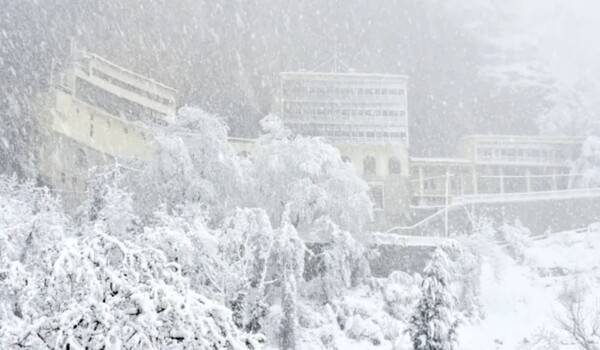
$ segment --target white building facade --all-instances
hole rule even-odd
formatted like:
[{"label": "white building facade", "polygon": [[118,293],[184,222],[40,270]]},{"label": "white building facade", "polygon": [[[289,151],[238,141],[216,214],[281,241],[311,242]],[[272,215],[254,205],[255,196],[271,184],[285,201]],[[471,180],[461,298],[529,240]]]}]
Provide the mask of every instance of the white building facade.
[{"label": "white building facade", "polygon": [[146,160],[152,157],[149,145],[153,137],[150,133],[148,126],[165,123],[163,117],[176,113],[177,91],[164,85],[119,66],[96,55],[84,51],[73,46],[65,66],[53,72],[49,91],[38,96],[32,107],[43,131],[44,141],[40,148],[38,169],[41,181],[60,193],[67,206],[73,206],[84,197],[89,169],[95,166],[114,165],[117,159],[131,159]]},{"label": "white building facade", "polygon": [[285,124],[294,132],[309,136],[322,136],[335,143],[387,143],[409,145],[407,99],[406,95],[407,77],[400,75],[342,73],[299,72],[282,72],[280,76],[281,89],[280,100],[280,114]]}]

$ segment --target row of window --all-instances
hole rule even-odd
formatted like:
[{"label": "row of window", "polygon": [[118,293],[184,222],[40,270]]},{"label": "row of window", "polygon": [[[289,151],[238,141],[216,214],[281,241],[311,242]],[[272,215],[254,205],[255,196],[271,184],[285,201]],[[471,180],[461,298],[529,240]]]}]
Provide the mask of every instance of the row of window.
[{"label": "row of window", "polygon": [[288,96],[301,95],[313,95],[352,96],[401,96],[405,94],[405,90],[400,88],[383,88],[351,87],[318,86],[309,86],[301,84],[295,84],[285,83],[283,90],[284,94]]},{"label": "row of window", "polygon": [[160,113],[141,105],[112,93],[96,86],[82,79],[77,78],[76,82],[75,97],[80,100],[86,103],[103,110],[110,114],[134,121],[148,119],[160,124],[164,124]]},{"label": "row of window", "polygon": [[[423,181],[423,190],[430,191],[434,192],[438,191],[444,191],[446,186],[446,180],[443,176],[442,178],[432,179],[428,179]],[[463,182],[461,178],[450,177],[449,190],[453,192],[462,190]]]},{"label": "row of window", "polygon": [[[71,179],[71,184],[72,188],[76,188],[77,184],[77,180],[76,176],[72,176]],[[67,181],[66,179],[66,175],[63,171],[61,174],[61,181],[63,185],[65,185]]]},{"label": "row of window", "polygon": [[[94,115],[93,113],[89,113],[90,122],[89,129],[89,135],[92,139],[93,138],[95,133],[94,126]],[[105,120],[107,128],[111,128],[111,123],[110,119],[106,118]],[[124,134],[128,134],[128,128],[127,126],[123,126],[123,132]],[[78,106],[76,109],[76,114],[80,116],[80,109]],[[142,138],[146,139],[145,138],[145,134],[141,133]]]},{"label": "row of window", "polygon": [[286,107],[283,112],[287,115],[319,116],[360,116],[358,117],[367,116],[402,117],[406,116],[406,110],[377,109],[337,109],[315,108],[300,108]]},{"label": "row of window", "polygon": [[494,159],[509,160],[566,160],[567,158],[564,150],[556,149],[541,149],[519,148],[505,148],[501,149],[495,148],[478,148],[478,154],[482,160],[490,160]]},{"label": "row of window", "polygon": [[334,131],[339,130],[359,132],[371,131],[375,132],[398,131],[406,131],[406,127],[402,125],[377,125],[360,123],[362,124],[340,123],[323,123],[319,122],[311,123],[286,122],[285,125],[295,130],[312,131]]},{"label": "row of window", "polygon": [[146,90],[137,87],[121,80],[115,77],[108,75],[103,72],[93,68],[92,70],[92,74],[97,77],[108,82],[113,85],[117,86],[129,91],[145,97],[156,102],[163,104],[167,106],[173,106],[175,103],[175,101],[150,92]]},{"label": "row of window", "polygon": [[[363,159],[363,176],[375,176],[377,173],[377,161],[375,157],[371,156],[368,156]],[[388,175],[400,175],[402,170],[401,161],[397,157],[393,156],[388,159],[387,165],[388,169]],[[346,156],[342,157],[342,159],[347,162],[351,162],[350,158]]]},{"label": "row of window", "polygon": [[405,131],[376,131],[354,130],[330,130],[318,128],[307,128],[297,127],[293,125],[289,125],[290,128],[296,132],[306,136],[336,137],[357,138],[366,138],[389,139],[406,139],[407,135]]}]

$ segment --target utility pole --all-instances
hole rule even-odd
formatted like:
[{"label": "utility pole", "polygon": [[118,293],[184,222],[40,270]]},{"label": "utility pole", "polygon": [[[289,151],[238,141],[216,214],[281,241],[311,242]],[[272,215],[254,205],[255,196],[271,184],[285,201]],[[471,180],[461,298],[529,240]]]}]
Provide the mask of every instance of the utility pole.
[{"label": "utility pole", "polygon": [[446,176],[445,197],[445,237],[449,237],[449,210],[450,180],[450,172],[447,168],[446,172]]}]

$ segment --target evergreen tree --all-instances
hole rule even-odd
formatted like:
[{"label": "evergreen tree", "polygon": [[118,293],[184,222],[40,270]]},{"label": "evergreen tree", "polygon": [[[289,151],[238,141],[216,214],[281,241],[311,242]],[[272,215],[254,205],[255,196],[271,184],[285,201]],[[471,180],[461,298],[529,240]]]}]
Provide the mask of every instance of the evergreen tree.
[{"label": "evergreen tree", "polygon": [[421,287],[421,296],[414,312],[409,321],[409,327],[407,331],[410,335],[413,345],[413,350],[451,350],[455,349],[457,321],[453,312],[453,301],[448,286],[447,258],[444,252],[438,248],[433,255],[432,259],[424,271],[424,278]]},{"label": "evergreen tree", "polygon": [[278,277],[281,281],[281,303],[283,315],[280,322],[279,345],[281,350],[294,350],[298,348],[297,341],[298,333],[298,298],[296,281],[301,280],[304,267],[303,262],[304,251],[303,244],[300,240],[295,229],[291,224],[284,222],[279,231],[280,237],[277,248],[281,253],[279,260],[279,269],[282,274]]}]

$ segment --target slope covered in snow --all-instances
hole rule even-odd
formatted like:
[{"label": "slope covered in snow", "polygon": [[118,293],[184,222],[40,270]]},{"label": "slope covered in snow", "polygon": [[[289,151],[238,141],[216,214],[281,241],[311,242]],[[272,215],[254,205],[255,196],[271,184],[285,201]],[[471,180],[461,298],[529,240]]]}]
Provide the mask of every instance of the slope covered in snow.
[{"label": "slope covered in snow", "polygon": [[523,249],[523,262],[519,263],[508,254],[511,245],[494,247],[487,252],[483,261],[481,281],[481,302],[483,307],[484,317],[479,323],[462,326],[461,349],[576,349],[573,341],[559,326],[557,319],[563,315],[564,309],[559,301],[559,297],[565,286],[580,282],[583,288],[590,291],[587,295],[588,302],[593,304],[600,282],[600,232],[587,232],[581,233],[570,231],[554,235],[539,241],[526,240]]}]

